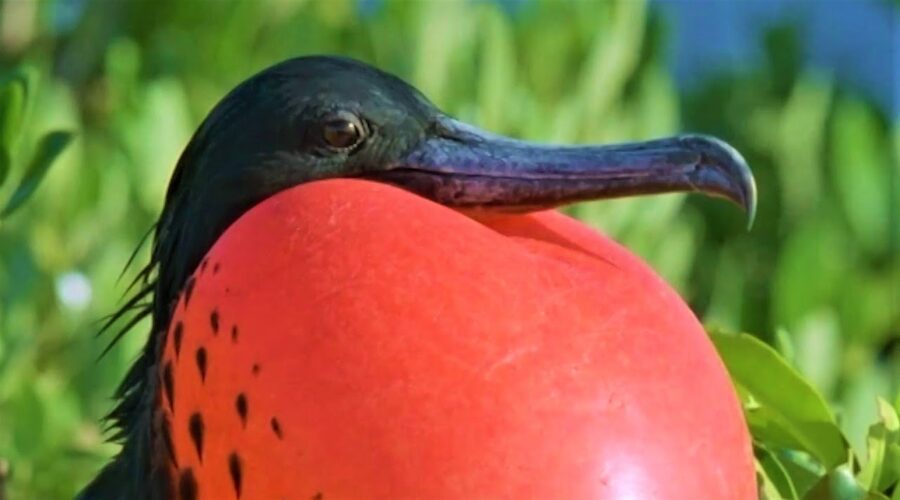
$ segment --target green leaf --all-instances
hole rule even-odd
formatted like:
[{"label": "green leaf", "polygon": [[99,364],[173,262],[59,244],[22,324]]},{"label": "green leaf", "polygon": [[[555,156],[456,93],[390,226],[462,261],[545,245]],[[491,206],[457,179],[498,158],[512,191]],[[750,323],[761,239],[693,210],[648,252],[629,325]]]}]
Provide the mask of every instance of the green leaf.
[{"label": "green leaf", "polygon": [[821,395],[771,347],[751,335],[710,332],[711,337],[730,374],[735,385],[745,401],[752,401],[753,406],[744,410],[752,432],[756,440],[770,447],[799,449],[809,453],[827,468],[831,469],[847,461],[849,451],[847,443],[836,424],[833,416]]},{"label": "green leaf", "polygon": [[18,70],[0,82],[0,187],[5,182],[13,163],[16,148],[22,134],[24,119],[26,114],[28,97],[32,79],[29,72],[25,70]]},{"label": "green leaf", "polygon": [[39,144],[35,155],[32,159],[19,185],[0,214],[0,219],[7,217],[20,207],[31,197],[55,160],[71,141],[74,135],[69,132],[63,131],[54,131],[44,136]]},{"label": "green leaf", "polygon": [[787,472],[799,496],[803,498],[805,495],[827,472],[823,466],[810,455],[804,451],[787,450],[779,450],[776,455]]},{"label": "green leaf", "polygon": [[775,345],[779,353],[786,361],[792,365],[795,365],[795,353],[796,351],[793,340],[788,332],[783,328],[777,328],[775,332]]},{"label": "green leaf", "polygon": [[847,466],[841,466],[825,475],[809,492],[804,498],[807,500],[859,500],[876,499],[882,497],[868,494],[857,482]]},{"label": "green leaf", "polygon": [[857,477],[861,485],[870,491],[883,491],[900,479],[900,420],[894,408],[885,400],[879,397],[877,401],[880,421],[870,427],[867,439],[867,460]]},{"label": "green leaf", "polygon": [[867,446],[867,436],[871,426],[879,421],[878,407],[875,403],[880,395],[887,394],[890,390],[891,381],[889,371],[873,363],[869,363],[858,366],[853,372],[844,374],[840,398],[840,424],[851,445],[856,457],[865,458]]},{"label": "green leaf", "polygon": [[757,481],[759,493],[759,500],[784,500],[784,498],[779,492],[777,488],[761,464],[757,461],[755,465]]},{"label": "green leaf", "polygon": [[766,479],[777,492],[778,496],[773,498],[781,498],[787,500],[795,500],[799,499],[796,489],[790,476],[788,471],[777,456],[768,449],[763,446],[756,446],[757,464],[762,470]]}]

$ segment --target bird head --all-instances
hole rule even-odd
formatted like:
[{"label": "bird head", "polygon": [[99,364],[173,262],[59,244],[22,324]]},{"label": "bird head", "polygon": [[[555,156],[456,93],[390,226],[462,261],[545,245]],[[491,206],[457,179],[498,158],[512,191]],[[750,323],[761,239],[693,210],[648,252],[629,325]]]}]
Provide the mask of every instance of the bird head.
[{"label": "bird head", "polygon": [[396,185],[450,207],[525,212],[584,200],[669,192],[694,191],[729,199],[754,215],[756,198],[753,176],[740,154],[722,141],[707,136],[687,135],[627,144],[572,146],[543,145],[499,136],[455,120],[436,108],[418,90],[395,76],[347,58],[317,56],[292,59],[265,70],[242,83],[217,105],[192,139],[179,162],[168,191],[157,235],[158,261],[167,265],[163,278],[176,290],[225,228],[250,207],[277,192],[305,182],[336,177],[364,178]]}]

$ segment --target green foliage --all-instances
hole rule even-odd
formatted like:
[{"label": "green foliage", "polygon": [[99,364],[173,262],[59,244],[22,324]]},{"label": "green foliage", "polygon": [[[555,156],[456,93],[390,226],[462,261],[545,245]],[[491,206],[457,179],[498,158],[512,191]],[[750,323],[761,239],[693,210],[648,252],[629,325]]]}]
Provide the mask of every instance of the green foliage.
[{"label": "green foliage", "polygon": [[860,483],[864,488],[880,491],[885,490],[900,481],[900,423],[896,409],[879,397],[878,406],[880,421],[870,427],[867,438],[867,445],[868,451],[866,461],[859,474]]},{"label": "green foliage", "polygon": [[[747,233],[740,211],[717,201],[678,195],[582,204],[568,210],[636,251],[674,286],[708,325],[752,333],[777,347],[783,357],[748,336],[715,338],[740,390],[756,440],[758,467],[769,498],[850,498],[862,491],[888,491],[898,460],[895,419],[876,398],[896,401],[900,374],[898,286],[900,282],[900,127],[864,97],[828,76],[800,67],[800,47],[790,26],[777,26],[759,43],[766,53],[761,64],[736,67],[683,92],[676,88],[664,64],[667,20],[644,2],[528,2],[510,14],[491,2],[389,2],[374,11],[358,11],[353,0],[217,2],[213,14],[208,3],[171,0],[126,3],[88,0],[83,15],[74,15],[78,2],[0,0],[0,175],[0,179],[30,179],[25,188],[10,182],[0,185],[0,207],[30,191],[34,195],[0,225],[0,467],[10,464],[9,498],[69,498],[117,448],[103,443],[100,419],[110,408],[110,395],[145,338],[131,334],[101,362],[96,361],[105,344],[93,338],[100,317],[113,311],[125,286],[116,281],[128,257],[161,208],[166,183],[180,151],[204,115],[236,82],[277,61],[305,53],[340,53],[366,60],[412,81],[444,110],[500,133],[554,142],[608,142],[649,138],[686,130],[716,134],[742,150],[756,174],[760,197],[756,225]],[[46,131],[71,131],[77,138],[52,162],[69,137]]]},{"label": "green foliage", "polygon": [[807,452],[829,469],[847,461],[847,445],[824,398],[772,348],[755,337],[747,334],[731,334],[711,333],[712,339],[731,376],[744,405],[748,422],[755,438],[771,446],[797,449]]},{"label": "green foliage", "polygon": [[7,217],[22,205],[27,199],[31,197],[55,160],[62,152],[72,139],[72,134],[62,131],[54,131],[43,137],[37,147],[35,155],[29,164],[18,187],[10,198],[0,214],[0,217]]},{"label": "green foliage", "polygon": [[[0,188],[4,183],[15,165],[16,155],[26,122],[30,91],[34,84],[34,71],[19,69],[4,78],[0,78]],[[65,149],[72,137],[69,132],[56,131],[47,134],[41,140],[18,186],[0,213],[0,220],[10,215],[24,203],[35,191],[58,155]]]},{"label": "green foliage", "polygon": [[900,422],[896,409],[880,397],[877,401],[879,421],[871,426],[866,437],[867,451],[861,460],[849,446],[822,395],[791,366],[776,350],[749,334],[736,334],[712,331],[710,335],[731,376],[742,403],[754,440],[761,497],[767,500],[839,500],[888,498],[889,492],[900,486]]},{"label": "green foliage", "polygon": [[13,156],[22,131],[29,85],[27,74],[23,71],[17,71],[7,77],[0,87],[0,186],[4,183],[13,163]]}]

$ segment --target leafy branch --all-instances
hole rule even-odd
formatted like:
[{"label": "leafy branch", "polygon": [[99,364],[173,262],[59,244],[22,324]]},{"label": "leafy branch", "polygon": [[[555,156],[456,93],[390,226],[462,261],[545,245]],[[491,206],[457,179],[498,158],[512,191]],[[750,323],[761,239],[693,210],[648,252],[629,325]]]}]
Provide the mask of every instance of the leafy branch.
[{"label": "leafy branch", "polygon": [[821,394],[776,350],[752,335],[711,331],[710,336],[727,368],[740,398],[753,437],[761,500],[900,500],[900,408],[878,398],[879,421],[870,427],[867,439],[867,453],[864,461],[855,455]]}]

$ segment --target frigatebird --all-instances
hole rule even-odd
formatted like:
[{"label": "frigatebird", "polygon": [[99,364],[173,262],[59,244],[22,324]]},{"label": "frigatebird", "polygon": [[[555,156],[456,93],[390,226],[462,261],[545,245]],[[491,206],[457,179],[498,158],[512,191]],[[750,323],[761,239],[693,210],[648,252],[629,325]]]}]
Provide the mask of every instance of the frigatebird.
[{"label": "frigatebird", "polygon": [[[139,313],[119,333],[117,339],[148,315],[153,322],[147,344],[116,392],[118,402],[108,418],[123,449],[80,494],[80,499],[151,499],[171,497],[176,480],[166,464],[172,443],[156,423],[160,389],[159,364],[177,299],[192,287],[190,277],[222,233],[252,207],[282,191],[298,185],[331,178],[355,178],[393,185],[448,207],[493,212],[529,212],[586,200],[675,192],[698,192],[731,200],[753,216],[756,199],[754,180],[746,163],[735,149],[717,139],[702,135],[685,135],[626,144],[561,146],[538,144],[492,134],[449,117],[407,82],[371,66],[345,57],[315,56],[290,59],[270,67],[241,83],[218,103],[193,136],[176,165],[154,233],[150,261],[138,274],[139,289],[112,319],[116,321],[135,308]],[[180,497],[196,495],[196,485],[181,485]]]}]

